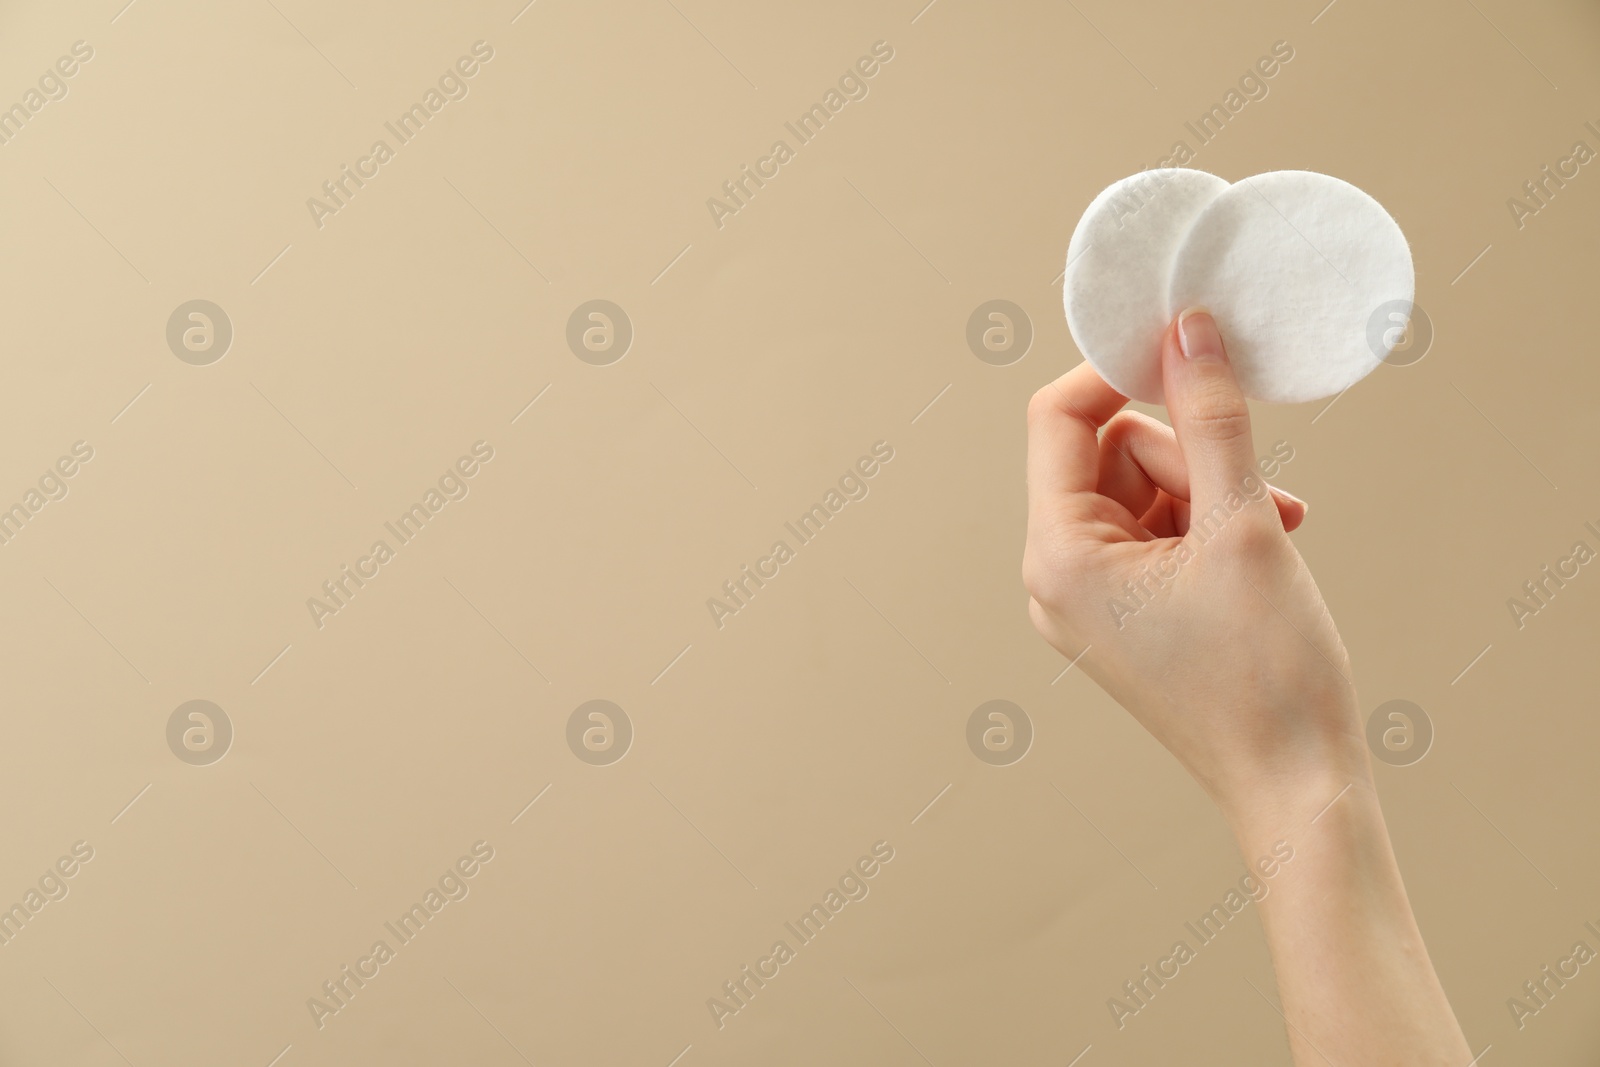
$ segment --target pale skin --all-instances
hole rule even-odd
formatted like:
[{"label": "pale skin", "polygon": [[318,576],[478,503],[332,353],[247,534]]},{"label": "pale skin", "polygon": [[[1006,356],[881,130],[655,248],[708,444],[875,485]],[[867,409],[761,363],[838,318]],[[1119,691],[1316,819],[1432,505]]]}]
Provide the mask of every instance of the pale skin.
[{"label": "pale skin", "polygon": [[[1100,685],[1177,758],[1216,803],[1251,868],[1282,840],[1295,850],[1259,905],[1296,1065],[1466,1067],[1474,1059],[1427,954],[1405,891],[1376,794],[1349,658],[1315,583],[1288,535],[1306,519],[1306,504],[1261,482],[1248,411],[1212,315],[1193,308],[1173,320],[1162,341],[1163,379],[1172,428],[1122,407],[1128,402],[1084,363],[1036,393],[1028,409],[1028,527],[1023,569],[1031,619],[1047,641]],[[1144,590],[1133,600],[1125,583],[1144,580]]]}]

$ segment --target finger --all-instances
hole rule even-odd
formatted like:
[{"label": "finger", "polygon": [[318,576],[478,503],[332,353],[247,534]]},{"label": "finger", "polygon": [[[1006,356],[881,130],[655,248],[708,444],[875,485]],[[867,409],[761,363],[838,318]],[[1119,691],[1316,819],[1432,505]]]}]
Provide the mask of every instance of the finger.
[{"label": "finger", "polygon": [[1269,486],[1285,531],[1293,533],[1305,520],[1309,507],[1306,502],[1275,487]]},{"label": "finger", "polygon": [[1071,492],[1095,492],[1098,478],[1098,431],[1128,400],[1105,383],[1086,361],[1035,393],[1028,407],[1028,451],[1027,474],[1030,509]]},{"label": "finger", "polygon": [[1184,499],[1172,499],[1170,507],[1174,536],[1186,537],[1190,526],[1190,503]]},{"label": "finger", "polygon": [[[1187,503],[1191,497],[1188,471],[1173,429],[1140,412],[1122,411],[1109,421],[1102,436],[1099,491],[1122,504],[1135,516],[1143,516],[1157,500],[1157,494],[1163,492]],[[1309,505],[1290,494],[1268,484],[1285,531],[1294,531],[1303,521]],[[1256,479],[1238,486],[1246,496],[1259,495],[1260,481],[1252,464],[1251,477]],[[1172,536],[1142,523],[1158,536]]]},{"label": "finger", "polygon": [[1203,308],[1191,308],[1182,312],[1164,336],[1162,350],[1164,385],[1169,412],[1186,465],[1191,491],[1189,498],[1198,509],[1206,512],[1246,486],[1245,479],[1257,477],[1248,408],[1235,376],[1213,316]]},{"label": "finger", "polygon": [[1180,538],[1187,533],[1188,502],[1160,491],[1151,505],[1140,518],[1140,524],[1157,539]]},{"label": "finger", "polygon": [[1144,515],[1161,491],[1188,499],[1188,477],[1182,456],[1170,429],[1145,414],[1124,410],[1109,421],[1101,438],[1099,492],[1123,504],[1135,516]]},{"label": "finger", "polygon": [[[1186,473],[1169,479],[1159,466],[1151,465],[1135,448],[1126,447],[1121,451],[1108,446],[1102,449],[1101,470],[1101,494],[1114,500],[1140,519],[1140,525],[1157,537],[1180,536],[1186,531],[1189,505]],[[1272,497],[1284,530],[1291,533],[1303,524],[1308,510],[1308,503],[1276,487],[1264,485]],[[1170,514],[1162,506],[1170,502],[1173,508],[1181,507],[1182,521],[1176,530],[1160,517]],[[1170,437],[1166,444],[1173,456],[1178,456],[1178,445]]]}]

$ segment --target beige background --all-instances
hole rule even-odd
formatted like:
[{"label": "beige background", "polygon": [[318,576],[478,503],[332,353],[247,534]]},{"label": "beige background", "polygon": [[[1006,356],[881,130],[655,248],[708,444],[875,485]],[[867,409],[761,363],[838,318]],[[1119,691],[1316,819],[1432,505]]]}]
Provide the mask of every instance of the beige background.
[{"label": "beige background", "polygon": [[[1408,233],[1436,343],[1419,364],[1383,368],[1333,405],[1257,408],[1257,446],[1294,446],[1279,483],[1315,505],[1297,539],[1342,627],[1368,710],[1400,697],[1425,708],[1438,736],[1421,763],[1376,769],[1408,885],[1446,989],[1483,1064],[1596,1064],[1600,1051],[1600,967],[1589,966],[1519,1032],[1505,1001],[1600,922],[1595,648],[1600,572],[1588,567],[1519,632],[1505,602],[1600,521],[1594,310],[1600,165],[1590,164],[1519,230],[1505,202],[1600,123],[1600,14],[1590,2],[1237,2],[1209,5],[903,3],[755,5],[710,0],[425,4],[78,0],[8,5],[0,21],[0,103],[17,100],[79,39],[95,55],[0,153],[0,282],[8,347],[0,396],[0,503],[9,508],[80,439],[95,455],[0,553],[6,656],[0,903],[10,904],[80,839],[95,855],[0,953],[0,1061],[9,1064],[1014,1064],[1287,1063],[1260,926],[1247,912],[1119,1032],[1105,1005],[1243,873],[1222,821],[1165,751],[1031,632],[1021,589],[1023,406],[1034,388],[1076,363],[1054,280],[1080,210],[1108,182],[1155,162],[1280,39],[1295,55],[1194,163],[1231,180],[1289,166],[1339,174],[1380,198]],[[704,605],[879,439],[896,451],[870,488],[719,631]],[[869,888],[719,1031],[705,1004],[880,839],[896,850]],[[720,230],[705,205],[880,39],[895,50],[869,87]],[[320,631],[305,604],[480,439],[495,458]],[[496,857],[320,1031],[306,1004],[479,839]],[[495,58],[321,230],[305,204],[480,39]],[[996,297],[1024,307],[1037,335],[1024,359],[1001,368],[978,361],[963,338],[972,309]],[[1037,734],[1020,763],[990,767],[967,749],[967,717],[991,698],[1021,704]],[[592,367],[567,350],[567,317],[596,297],[624,307],[637,335],[621,362]],[[620,704],[636,732],[625,760],[591,767],[566,746],[567,717],[596,697]],[[224,308],[236,335],[219,363],[189,366],[164,341],[173,309],[200,297]],[[223,707],[236,733],[224,760],[192,767],[167,747],[168,716],[194,698]]]}]

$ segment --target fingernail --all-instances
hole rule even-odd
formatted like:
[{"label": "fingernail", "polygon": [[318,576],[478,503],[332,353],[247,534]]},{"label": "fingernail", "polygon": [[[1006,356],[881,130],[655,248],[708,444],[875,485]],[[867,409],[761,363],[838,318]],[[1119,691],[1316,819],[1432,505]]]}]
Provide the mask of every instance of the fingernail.
[{"label": "fingernail", "polygon": [[1180,348],[1186,359],[1203,362],[1208,361],[1216,362],[1225,359],[1221,339],[1214,319],[1207,308],[1196,306],[1183,310],[1178,319],[1178,329]]},{"label": "fingernail", "polygon": [[1301,506],[1303,510],[1309,512],[1309,504],[1304,500],[1280,488],[1273,486],[1272,488],[1275,493],[1291,502],[1295,503]]}]

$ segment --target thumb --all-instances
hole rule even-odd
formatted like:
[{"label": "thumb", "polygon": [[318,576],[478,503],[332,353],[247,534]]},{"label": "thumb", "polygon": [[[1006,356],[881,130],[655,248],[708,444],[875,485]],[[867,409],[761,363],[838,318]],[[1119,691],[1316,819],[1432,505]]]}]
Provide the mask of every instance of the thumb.
[{"label": "thumb", "polygon": [[1193,307],[1182,312],[1163,338],[1162,362],[1165,396],[1171,421],[1188,470],[1193,504],[1197,513],[1225,500],[1231,494],[1246,495],[1259,479],[1256,471],[1248,408],[1230,363],[1214,318],[1205,308]]}]

